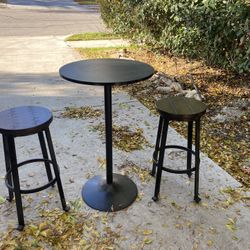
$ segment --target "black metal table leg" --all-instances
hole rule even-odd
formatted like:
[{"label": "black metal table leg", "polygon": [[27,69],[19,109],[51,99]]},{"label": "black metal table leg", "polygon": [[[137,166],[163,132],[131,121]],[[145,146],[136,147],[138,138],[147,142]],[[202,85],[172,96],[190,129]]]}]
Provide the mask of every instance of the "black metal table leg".
[{"label": "black metal table leg", "polygon": [[59,170],[59,166],[58,166],[54,150],[53,145],[49,128],[48,127],[45,131],[45,133],[47,141],[50,154],[52,162],[53,162],[53,167],[56,179],[56,181],[58,188],[59,193],[62,205],[64,211],[69,211],[69,206],[67,206],[65,199],[65,198],[61,181]]},{"label": "black metal table leg", "polygon": [[112,184],[113,182],[113,174],[112,176],[113,168],[113,163],[112,156],[113,158],[112,145],[112,86],[110,85],[106,85],[104,88],[104,92],[105,110],[105,121],[106,141],[106,168],[107,166],[106,172],[107,184]]},{"label": "black metal table leg", "polygon": [[[6,173],[11,169],[10,156],[9,150],[8,141],[7,137],[4,134],[3,137],[3,141],[4,153],[5,159]],[[9,197],[8,195],[7,200],[11,202],[13,199],[13,191],[9,188],[8,187]],[[12,175],[7,175],[7,181],[10,186],[14,185],[12,183]]]},{"label": "black metal table leg", "polygon": [[[45,141],[44,137],[43,132],[39,132],[38,135],[41,148],[43,156],[43,158],[49,160],[47,150]],[[45,166],[47,175],[49,182],[53,179],[52,173],[51,171],[50,164],[49,162],[45,162]]]},{"label": "black metal table leg", "polygon": [[[187,146],[188,149],[192,150],[192,138],[193,123],[194,122],[190,121],[188,123],[188,131]],[[191,169],[192,161],[192,154],[189,150],[187,153],[187,169]],[[191,177],[192,173],[193,172],[188,172],[188,174],[187,174],[189,178]]]},{"label": "black metal table leg", "polygon": [[117,174],[113,174],[112,142],[112,86],[108,84],[104,86],[105,115],[106,146],[106,180],[100,176],[96,176],[91,179],[87,181],[82,190],[82,196],[84,201],[91,207],[98,210],[103,211],[117,211],[127,207],[136,199],[138,192],[135,183],[126,176]]},{"label": "black metal table leg", "polygon": [[159,200],[158,199],[158,197],[160,190],[160,186],[161,182],[162,170],[164,160],[165,148],[166,144],[167,136],[169,121],[166,119],[163,120],[163,125],[161,137],[160,150],[159,154],[159,158],[157,166],[157,172],[156,179],[155,190],[154,195],[152,199],[155,201]]},{"label": "black metal table leg", "polygon": [[162,133],[162,129],[163,119],[161,115],[159,118],[159,122],[157,134],[155,149],[153,155],[153,164],[152,169],[150,173],[153,176],[155,176],[156,169],[159,156],[159,149],[160,141]]},{"label": "black metal table leg", "polygon": [[200,156],[200,120],[197,120],[195,123],[195,175],[194,192],[194,199],[197,203],[201,200],[199,196],[199,174]]},{"label": "black metal table leg", "polygon": [[24,220],[22,203],[20,187],[18,170],[17,163],[16,151],[15,147],[14,138],[12,137],[8,137],[8,145],[9,149],[11,166],[13,179],[13,184],[15,196],[16,205],[18,221],[19,225],[18,225],[17,229],[21,231],[24,227]]}]

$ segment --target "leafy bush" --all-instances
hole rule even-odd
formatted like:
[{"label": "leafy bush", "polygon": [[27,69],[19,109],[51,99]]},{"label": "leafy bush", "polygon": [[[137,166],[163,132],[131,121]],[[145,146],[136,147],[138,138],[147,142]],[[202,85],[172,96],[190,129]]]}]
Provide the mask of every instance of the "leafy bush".
[{"label": "leafy bush", "polygon": [[120,33],[130,38],[144,42],[153,48],[163,51],[167,51],[175,55],[181,55],[193,58],[198,58],[205,59],[207,63],[225,68],[234,70],[240,73],[245,72],[249,72],[250,68],[250,6],[243,0],[149,0],[145,1],[141,0],[99,0],[101,8],[101,15],[107,26],[113,29],[116,33]]}]

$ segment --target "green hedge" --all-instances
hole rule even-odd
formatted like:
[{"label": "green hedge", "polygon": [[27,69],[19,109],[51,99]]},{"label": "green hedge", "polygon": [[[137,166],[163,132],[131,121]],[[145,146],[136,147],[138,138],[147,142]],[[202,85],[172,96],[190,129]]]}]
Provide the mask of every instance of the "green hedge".
[{"label": "green hedge", "polygon": [[234,70],[240,73],[245,72],[249,72],[250,68],[250,5],[246,2],[249,0],[99,0],[102,17],[105,23],[117,33],[121,33],[127,37],[144,42],[156,50],[167,51],[174,55],[182,55],[191,58],[195,58],[204,59],[209,65],[216,65],[227,69]]}]

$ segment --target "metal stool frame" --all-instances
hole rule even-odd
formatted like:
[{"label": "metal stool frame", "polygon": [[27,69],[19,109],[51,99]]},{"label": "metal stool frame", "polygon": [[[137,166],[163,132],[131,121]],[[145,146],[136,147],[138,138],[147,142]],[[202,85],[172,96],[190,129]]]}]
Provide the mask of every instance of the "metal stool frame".
[{"label": "metal stool frame", "polygon": [[[169,122],[173,119],[169,119],[167,115],[162,112],[160,115],[157,135],[155,149],[153,155],[153,165],[152,170],[150,174],[155,177],[156,169],[157,167],[156,181],[154,195],[152,199],[157,202],[160,189],[160,185],[161,181],[162,171],[163,170],[167,172],[178,174],[187,174],[190,178],[193,172],[195,172],[194,195],[194,199],[197,203],[201,200],[199,196],[199,177],[200,155],[200,132],[201,128],[200,123],[200,116],[193,120],[189,120],[181,119],[179,121],[188,121],[188,130],[187,147],[176,145],[166,145]],[[176,170],[164,167],[163,165],[165,152],[165,150],[170,148],[176,148],[182,150],[187,151],[187,170]],[[195,121],[195,150],[192,150],[193,128],[193,124]],[[195,158],[195,166],[191,169],[192,158],[193,154]]]},{"label": "metal stool frame", "polygon": [[[5,182],[8,189],[9,195],[7,199],[11,202],[15,194],[16,207],[18,220],[18,230],[23,230],[25,224],[24,219],[23,211],[21,194],[24,194],[38,192],[52,186],[57,183],[59,193],[63,209],[68,212],[69,208],[66,203],[61,181],[60,177],[60,173],[55,154],[53,146],[50,132],[49,127],[37,133],[42,151],[43,158],[36,159],[32,159],[18,163],[17,164],[17,159],[15,143],[15,137],[11,135],[2,134],[3,138],[4,151],[5,159],[6,171]],[[40,187],[32,189],[27,190],[27,189],[24,190],[20,188],[19,175],[18,168],[24,165],[29,164],[35,162],[44,162],[48,178],[48,183]],[[45,140],[44,133],[45,133],[46,138],[50,156],[50,160],[49,158]],[[50,165],[52,165],[54,170],[55,178],[53,178]]]}]

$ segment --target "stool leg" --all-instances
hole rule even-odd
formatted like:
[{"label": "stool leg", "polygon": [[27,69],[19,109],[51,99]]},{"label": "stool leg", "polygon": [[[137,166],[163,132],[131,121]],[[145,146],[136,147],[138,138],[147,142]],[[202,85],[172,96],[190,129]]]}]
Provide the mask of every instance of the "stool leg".
[{"label": "stool leg", "polygon": [[159,152],[159,160],[157,164],[157,174],[156,179],[155,190],[154,195],[152,199],[155,201],[159,200],[158,199],[158,196],[160,191],[160,187],[162,172],[162,168],[164,160],[165,149],[167,137],[168,127],[169,121],[165,119],[163,121],[163,125],[161,139],[160,147]]},{"label": "stool leg", "polygon": [[[3,134],[3,139],[4,155],[5,159],[6,173],[10,170],[11,167],[10,162],[10,157],[8,144],[8,140],[6,136],[4,135]],[[8,195],[7,200],[11,202],[13,199],[13,192],[12,190],[8,188],[9,196]],[[12,173],[7,176],[7,181],[10,186],[13,186],[12,181]]]},{"label": "stool leg", "polygon": [[12,172],[12,176],[14,185],[14,189],[16,205],[18,220],[19,225],[17,229],[21,231],[24,227],[24,222],[23,211],[21,193],[20,189],[19,176],[17,164],[17,161],[15,145],[14,138],[12,137],[8,137],[8,145],[10,156],[10,160]]},{"label": "stool leg", "polygon": [[[49,159],[48,156],[47,150],[44,137],[43,132],[39,132],[38,135],[41,148],[43,156],[43,158],[48,160]],[[52,176],[50,165],[50,163],[49,162],[45,162],[45,166],[49,182],[51,181],[53,177]]]},{"label": "stool leg", "polygon": [[60,176],[59,169],[56,158],[54,150],[50,133],[49,128],[45,130],[46,137],[48,144],[49,151],[51,156],[51,159],[53,163],[53,166],[55,174],[57,184],[62,205],[64,211],[69,211],[69,206],[66,205],[65,197],[64,194],[62,185]]},{"label": "stool leg", "polygon": [[[192,138],[193,122],[191,121],[189,122],[188,123],[188,132],[187,147],[188,149],[192,150]],[[192,159],[192,154],[191,152],[187,152],[187,169],[191,169]],[[187,174],[189,178],[191,177],[192,173],[193,172],[188,172]]]},{"label": "stool leg", "polygon": [[153,155],[153,165],[152,169],[150,173],[153,176],[155,176],[157,162],[158,162],[159,151],[160,137],[161,139],[162,129],[163,119],[160,115],[159,121],[157,135],[156,141],[155,148]]},{"label": "stool leg", "polygon": [[199,197],[199,174],[200,156],[200,120],[197,120],[195,126],[195,181],[194,186],[195,184],[194,191],[194,200],[198,203],[201,199]]}]

